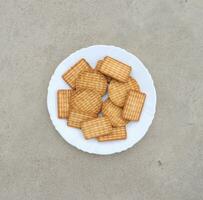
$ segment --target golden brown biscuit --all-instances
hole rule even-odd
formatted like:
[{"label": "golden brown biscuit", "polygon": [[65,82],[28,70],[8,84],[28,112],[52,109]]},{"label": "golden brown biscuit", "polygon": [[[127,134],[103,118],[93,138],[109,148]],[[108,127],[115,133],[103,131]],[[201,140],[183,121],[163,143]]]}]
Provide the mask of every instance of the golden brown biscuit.
[{"label": "golden brown biscuit", "polygon": [[139,92],[131,90],[128,95],[127,99],[124,106],[122,115],[124,119],[138,121],[140,117],[144,103],[146,96],[144,93]]},{"label": "golden brown biscuit", "polygon": [[125,102],[126,96],[127,98],[127,94],[129,91],[129,87],[127,83],[123,83],[115,80],[111,80],[110,84],[109,85],[109,97],[114,104],[120,107],[123,107]]},{"label": "golden brown biscuit", "polygon": [[70,106],[71,94],[72,90],[67,90],[63,89],[65,90],[58,90],[57,93],[58,110],[58,118],[68,118],[69,114]]},{"label": "golden brown biscuit", "polygon": [[93,72],[84,72],[79,75],[79,76],[76,80],[76,90],[81,90],[88,89],[90,90],[99,92],[102,97],[105,94],[107,86],[107,81],[105,77],[102,74]]},{"label": "golden brown biscuit", "polygon": [[122,140],[127,138],[127,136],[126,127],[116,127],[112,129],[112,133],[110,134],[97,137],[97,140],[100,142],[107,141],[118,140]]},{"label": "golden brown biscuit", "polygon": [[99,71],[108,76],[119,81],[123,82],[127,82],[131,71],[131,67],[119,61],[107,56],[108,57],[105,57],[103,62],[101,66],[100,67]]},{"label": "golden brown biscuit", "polygon": [[109,119],[113,127],[125,126],[128,122],[128,121],[123,118],[122,115],[122,108],[119,107],[113,104],[110,99],[108,99],[103,103],[102,108],[102,112],[106,118],[107,117]]},{"label": "golden brown biscuit", "polygon": [[109,97],[114,104],[120,107],[122,107],[124,106],[127,95],[130,90],[138,90],[139,92],[139,86],[137,82],[137,81],[130,77],[128,80],[128,82],[124,83],[114,80],[111,81],[109,87]]},{"label": "golden brown biscuit", "polygon": [[85,59],[82,59],[79,61],[66,72],[64,73],[62,77],[66,83],[67,82],[72,88],[75,88],[75,81],[80,73],[86,71],[92,71],[92,69]]},{"label": "golden brown biscuit", "polygon": [[130,77],[127,83],[128,83],[130,90],[140,91],[140,89],[139,85],[136,80],[131,77]]},{"label": "golden brown biscuit", "polygon": [[84,113],[86,113],[92,115],[92,114],[94,115],[99,113],[101,109],[102,104],[102,100],[101,96],[98,92],[94,92],[90,90],[84,90],[82,91],[77,92],[74,94],[74,98],[71,99],[71,103],[72,109],[80,111]]},{"label": "golden brown biscuit", "polygon": [[85,138],[86,139],[94,138],[100,136],[110,134],[112,133],[112,127],[110,121],[109,122],[108,118],[102,117],[98,117],[100,118],[93,119],[82,123],[81,128]]},{"label": "golden brown biscuit", "polygon": [[[99,60],[97,63],[96,68],[95,66],[95,71],[98,71],[99,73],[99,70],[103,62],[103,60]],[[110,83],[111,79],[111,77],[105,75],[105,77],[107,81],[107,83]],[[102,74],[101,71],[100,73]],[[104,74],[103,73],[103,75],[104,75]]]},{"label": "golden brown biscuit", "polygon": [[79,111],[77,111],[71,110],[69,115],[68,124],[69,126],[77,128],[81,128],[81,123],[95,118],[97,117],[97,115],[93,116],[83,113]]}]

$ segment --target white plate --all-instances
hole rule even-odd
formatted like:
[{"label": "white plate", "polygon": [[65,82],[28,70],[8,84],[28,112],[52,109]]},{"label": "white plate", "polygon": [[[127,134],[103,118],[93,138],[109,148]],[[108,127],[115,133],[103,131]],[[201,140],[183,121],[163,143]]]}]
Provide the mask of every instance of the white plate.
[{"label": "white plate", "polygon": [[[47,105],[51,120],[55,128],[62,137],[70,144],[83,151],[90,153],[104,155],[116,153],[126,150],[131,147],[143,138],[152,122],[156,109],[156,93],[154,84],[150,74],[146,68],[140,60],[134,55],[121,48],[113,46],[101,45],[90,46],[90,47],[81,49],[75,52],[66,58],[62,63],[58,65],[54,73],[51,78],[48,88]],[[61,77],[64,72],[66,71],[79,60],[84,57],[92,67],[95,67],[97,61],[104,58],[106,56],[110,56],[132,66],[131,76],[137,80],[140,86],[142,92],[146,93],[146,98],[142,113],[139,122],[130,122],[127,126],[127,133],[128,135],[126,140],[106,142],[98,142],[94,139],[89,140],[85,140],[80,130],[75,128],[68,127],[66,120],[58,119],[57,114],[57,89],[66,89],[70,87],[65,83]]]}]

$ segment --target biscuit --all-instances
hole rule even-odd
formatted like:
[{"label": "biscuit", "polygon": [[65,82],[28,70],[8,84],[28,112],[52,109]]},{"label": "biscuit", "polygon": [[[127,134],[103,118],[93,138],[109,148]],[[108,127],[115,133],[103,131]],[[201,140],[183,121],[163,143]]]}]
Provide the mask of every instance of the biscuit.
[{"label": "biscuit", "polygon": [[109,97],[113,103],[117,106],[122,107],[124,106],[125,100],[127,96],[127,94],[129,91],[129,87],[127,83],[123,83],[115,80],[112,80],[109,85]]},{"label": "biscuit", "polygon": [[140,89],[139,85],[136,80],[131,77],[130,77],[127,83],[128,83],[130,89],[133,90],[140,91]]},{"label": "biscuit", "polygon": [[70,106],[71,94],[72,90],[67,90],[63,89],[65,90],[59,90],[57,91],[57,95],[58,111],[58,118],[68,118],[69,114]]},{"label": "biscuit", "polygon": [[82,59],[80,60],[73,66],[67,71],[64,73],[62,77],[66,83],[67,83],[73,88],[75,88],[75,81],[80,73],[86,71],[92,71],[92,69],[85,59]]},{"label": "biscuit", "polygon": [[92,116],[78,111],[71,110],[69,114],[68,125],[72,127],[79,128],[81,128],[81,123],[95,118],[98,116],[96,115]]},{"label": "biscuit", "polygon": [[131,90],[138,90],[139,92],[139,86],[137,82],[137,81],[130,77],[128,80],[128,82],[124,83],[114,80],[111,81],[109,87],[109,97],[114,104],[120,107],[123,107],[128,93]]},{"label": "biscuit", "polygon": [[[99,73],[99,70],[103,62],[103,60],[99,60],[97,63],[96,68],[95,66],[95,71],[98,71]],[[111,77],[107,76],[105,76],[105,77],[107,81],[107,83],[110,83],[111,79]],[[100,73],[102,74],[101,71]]]},{"label": "biscuit", "polygon": [[119,61],[107,56],[108,57],[105,57],[102,64],[98,70],[107,76],[108,76],[119,81],[123,82],[127,82],[131,71],[131,67]]},{"label": "biscuit", "polygon": [[116,127],[112,129],[112,133],[110,134],[97,137],[97,140],[100,142],[107,141],[118,140],[122,140],[127,138],[126,126],[125,128],[125,126],[123,127]]},{"label": "biscuit", "polygon": [[98,92],[94,92],[90,90],[84,90],[82,91],[78,91],[74,94],[74,98],[71,99],[71,105],[72,109],[83,112],[84,113],[90,114],[91,116],[99,113],[101,109],[102,104],[102,100],[101,96]]},{"label": "biscuit", "polygon": [[79,75],[79,76],[76,80],[76,90],[81,90],[88,89],[90,90],[99,92],[99,94],[103,96],[106,92],[107,85],[107,81],[105,77],[101,74],[100,73],[88,72],[84,72]]},{"label": "biscuit", "polygon": [[112,133],[112,127],[110,122],[108,118],[102,117],[98,117],[100,118],[93,119],[82,123],[81,128],[85,138],[86,139],[94,138],[100,136],[110,134]]},{"label": "biscuit", "polygon": [[128,119],[126,120],[131,120],[138,121],[140,117],[144,103],[146,96],[144,93],[139,92],[131,90],[130,91],[126,100],[123,110],[122,114],[123,118]]},{"label": "biscuit", "polygon": [[74,99],[76,95],[80,93],[82,91],[72,90],[71,95],[71,101]]},{"label": "biscuit", "polygon": [[128,121],[123,118],[122,115],[122,108],[118,107],[119,106],[114,105],[110,99],[105,100],[102,106],[102,112],[106,118],[107,117],[109,119],[113,127],[125,126],[128,122]]}]

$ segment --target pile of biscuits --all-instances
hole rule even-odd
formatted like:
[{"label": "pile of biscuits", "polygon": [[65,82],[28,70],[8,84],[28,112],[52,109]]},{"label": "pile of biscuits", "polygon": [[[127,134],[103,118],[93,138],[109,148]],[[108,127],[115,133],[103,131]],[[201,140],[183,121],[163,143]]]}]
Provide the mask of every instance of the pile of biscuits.
[{"label": "pile of biscuits", "polygon": [[[126,139],[127,137],[126,126],[129,121],[138,121],[140,117],[146,96],[145,94],[141,92],[137,81],[130,77],[131,67],[117,60],[108,56],[99,61],[94,69],[89,65],[85,59],[82,59],[69,69],[62,77],[66,83],[68,83],[72,89],[66,89],[58,90],[57,94],[58,108],[58,117],[61,118],[67,119],[69,126],[81,129],[85,139],[96,138],[99,142],[106,141]],[[108,98],[103,103],[102,98],[108,91]]]}]

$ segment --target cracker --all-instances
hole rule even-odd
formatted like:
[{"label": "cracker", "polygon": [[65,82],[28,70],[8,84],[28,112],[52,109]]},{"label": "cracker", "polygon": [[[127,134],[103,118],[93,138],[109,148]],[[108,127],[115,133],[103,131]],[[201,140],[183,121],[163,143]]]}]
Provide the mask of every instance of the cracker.
[{"label": "cracker", "polygon": [[112,78],[122,82],[127,82],[131,71],[131,67],[119,61],[107,56],[108,57],[105,57],[103,62],[99,70],[101,72],[106,75],[111,77]]},{"label": "cracker", "polygon": [[76,110],[80,111],[84,113],[87,113],[91,115],[98,114],[100,112],[102,104],[102,100],[101,96],[98,92],[94,92],[90,90],[86,90],[82,91],[79,91],[74,94],[74,98],[71,99],[71,105],[74,110]]},{"label": "cracker", "polygon": [[129,91],[129,87],[127,83],[117,82],[119,81],[113,80],[112,80],[109,85],[109,97],[114,104],[120,107],[123,107],[125,102],[126,96],[127,98],[127,94]]},{"label": "cracker", "polygon": [[66,83],[67,82],[72,88],[75,88],[75,81],[80,73],[86,71],[92,71],[92,69],[85,59],[82,59],[80,60],[66,72],[64,73],[62,77]]},{"label": "cracker", "polygon": [[124,106],[122,115],[124,119],[138,121],[140,117],[144,103],[146,96],[144,93],[139,92],[131,90],[128,95],[127,99]]},{"label": "cracker", "polygon": [[103,103],[102,108],[102,112],[104,115],[105,116],[109,119],[113,127],[125,126],[128,122],[128,121],[123,118],[122,115],[122,108],[118,107],[119,106],[114,105],[110,99],[108,99]]},{"label": "cracker", "polygon": [[72,90],[71,97],[71,102],[75,97],[76,95],[80,93],[80,91],[74,90]]},{"label": "cracker", "polygon": [[98,116],[96,115],[92,116],[78,111],[72,110],[71,110],[69,115],[68,124],[69,126],[77,128],[81,128],[81,123],[95,118]]},{"label": "cracker", "polygon": [[132,90],[138,90],[139,92],[139,86],[137,82],[137,81],[130,77],[128,80],[128,82],[124,83],[114,80],[111,81],[109,87],[109,97],[114,104],[120,107],[123,107],[129,91]]},{"label": "cracker", "polygon": [[110,134],[97,137],[97,140],[100,142],[107,141],[118,140],[122,140],[127,138],[126,126],[125,128],[125,126],[123,127],[116,127],[112,129],[112,133]]},{"label": "cracker", "polygon": [[105,94],[107,86],[107,81],[105,77],[102,74],[93,72],[84,72],[79,75],[79,76],[76,80],[76,90],[81,90],[88,89],[90,90],[99,92],[102,97]]},{"label": "cracker", "polygon": [[140,91],[140,89],[139,85],[136,80],[131,77],[130,77],[128,81],[129,88],[132,90],[139,91]]},{"label": "cracker", "polygon": [[100,118],[93,119],[82,123],[81,128],[85,138],[86,139],[94,138],[100,136],[110,134],[112,133],[112,127],[110,121],[105,117],[98,117]]},{"label": "cracker", "polygon": [[58,110],[58,118],[68,118],[70,109],[70,105],[71,95],[72,90],[67,90],[63,89],[65,90],[58,90],[57,93]]},{"label": "cracker", "polygon": [[[95,66],[95,71],[98,71],[98,73],[100,69],[103,62],[103,60],[99,60],[97,63],[96,68]],[[107,81],[107,83],[110,83],[111,79],[111,77],[105,75],[105,77]],[[101,71],[100,73],[102,74]]]}]

